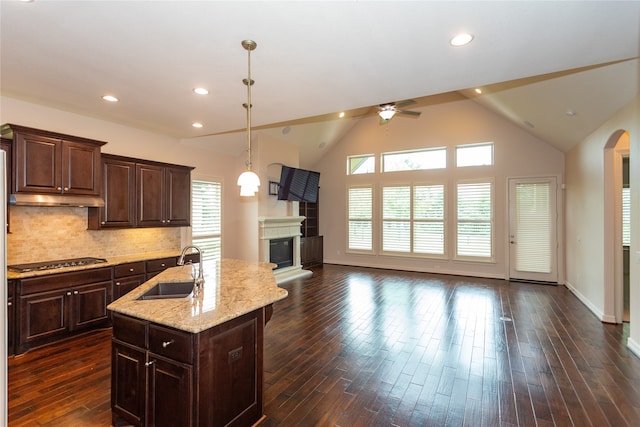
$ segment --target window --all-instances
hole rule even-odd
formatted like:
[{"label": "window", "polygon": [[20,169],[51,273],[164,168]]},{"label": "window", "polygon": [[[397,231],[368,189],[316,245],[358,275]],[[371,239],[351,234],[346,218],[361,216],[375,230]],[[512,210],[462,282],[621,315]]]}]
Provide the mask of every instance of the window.
[{"label": "window", "polygon": [[192,243],[200,247],[203,251],[203,257],[204,261],[221,259],[221,234],[222,186],[221,182],[192,180]]},{"label": "window", "polygon": [[373,230],[373,210],[372,187],[352,187],[348,189],[348,249],[352,251],[373,251],[373,246],[372,232]]},{"label": "window", "polygon": [[456,166],[459,167],[478,166],[493,165],[493,143],[484,143],[480,144],[461,145],[456,147]]},{"label": "window", "polygon": [[457,184],[457,217],[456,256],[462,258],[467,257],[492,259],[493,254],[492,247],[493,212],[492,189],[492,182],[470,182]]},{"label": "window", "polygon": [[630,188],[625,186],[622,190],[622,242],[624,246],[630,246],[631,241],[630,224]]},{"label": "window", "polygon": [[444,255],[444,185],[418,185],[414,186],[391,186],[383,188],[383,195],[382,248],[384,252],[409,253],[425,255]]},{"label": "window", "polygon": [[358,156],[349,156],[347,159],[347,175],[375,173],[375,155],[360,155]]},{"label": "window", "polygon": [[446,148],[437,148],[435,149],[382,153],[382,168],[383,172],[407,171],[415,170],[442,169],[446,168]]}]

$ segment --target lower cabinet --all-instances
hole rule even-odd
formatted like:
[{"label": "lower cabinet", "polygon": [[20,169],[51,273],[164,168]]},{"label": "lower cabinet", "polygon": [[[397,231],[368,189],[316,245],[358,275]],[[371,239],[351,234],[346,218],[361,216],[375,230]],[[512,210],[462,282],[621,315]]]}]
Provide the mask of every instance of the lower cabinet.
[{"label": "lower cabinet", "polygon": [[7,355],[10,356],[15,354],[15,349],[14,345],[15,341],[15,304],[14,295],[15,281],[11,280],[10,279],[7,283],[8,288],[7,293]]},{"label": "lower cabinet", "polygon": [[77,332],[101,325],[107,326],[109,319],[106,307],[111,299],[111,267],[51,275],[19,280],[17,286],[17,294],[18,310],[20,314],[17,324],[16,345],[15,351],[18,355],[33,347],[50,342]]},{"label": "lower cabinet", "polygon": [[246,426],[255,424],[262,416],[262,360],[265,307],[199,333],[190,333],[113,312],[111,408],[112,406],[113,426],[133,425],[138,426]]},{"label": "lower cabinet", "polygon": [[300,237],[300,254],[302,267],[305,268],[323,264],[323,236],[312,236],[308,237]]}]

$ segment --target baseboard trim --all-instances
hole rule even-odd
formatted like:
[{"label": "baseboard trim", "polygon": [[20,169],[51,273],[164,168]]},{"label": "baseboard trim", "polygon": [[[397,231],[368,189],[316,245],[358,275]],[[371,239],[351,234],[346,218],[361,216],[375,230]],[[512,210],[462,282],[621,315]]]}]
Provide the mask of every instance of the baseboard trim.
[{"label": "baseboard trim", "polygon": [[606,315],[599,309],[587,298],[576,288],[568,281],[566,281],[565,286],[586,306],[601,322],[610,323],[616,323],[615,316]]},{"label": "baseboard trim", "polygon": [[640,358],[640,344],[631,338],[627,338],[627,346],[632,353],[636,356]]}]

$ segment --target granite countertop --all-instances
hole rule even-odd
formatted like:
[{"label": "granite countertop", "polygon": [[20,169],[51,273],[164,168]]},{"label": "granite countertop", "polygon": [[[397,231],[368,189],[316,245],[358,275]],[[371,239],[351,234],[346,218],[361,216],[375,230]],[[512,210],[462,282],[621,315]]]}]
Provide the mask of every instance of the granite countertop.
[{"label": "granite countertop", "polygon": [[179,257],[182,251],[178,250],[179,251],[165,251],[146,253],[133,254],[107,258],[107,262],[88,265],[45,270],[34,271],[23,273],[7,270],[7,279],[20,279],[67,272],[101,268],[104,267],[109,267],[126,263],[156,259],[174,257]]},{"label": "granite countertop", "polygon": [[204,263],[205,283],[197,298],[190,295],[184,298],[175,299],[136,300],[136,299],[159,282],[191,280],[192,267],[188,265],[169,268],[109,305],[109,310],[193,333],[200,332],[287,297],[287,291],[277,286],[273,273],[274,264],[231,259],[225,259],[215,262]]}]

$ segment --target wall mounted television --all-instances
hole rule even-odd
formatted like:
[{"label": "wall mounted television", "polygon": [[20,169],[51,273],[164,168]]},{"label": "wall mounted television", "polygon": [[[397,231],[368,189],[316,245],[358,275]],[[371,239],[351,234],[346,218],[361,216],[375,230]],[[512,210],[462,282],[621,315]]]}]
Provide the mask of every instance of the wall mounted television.
[{"label": "wall mounted television", "polygon": [[316,203],[318,196],[320,173],[318,172],[290,167],[283,165],[279,185],[278,196],[278,200],[283,200],[305,202]]}]

